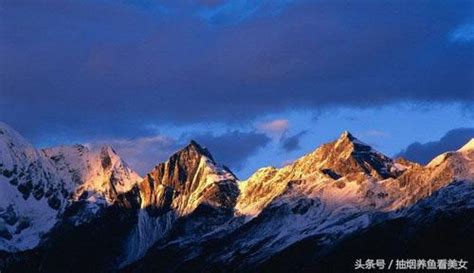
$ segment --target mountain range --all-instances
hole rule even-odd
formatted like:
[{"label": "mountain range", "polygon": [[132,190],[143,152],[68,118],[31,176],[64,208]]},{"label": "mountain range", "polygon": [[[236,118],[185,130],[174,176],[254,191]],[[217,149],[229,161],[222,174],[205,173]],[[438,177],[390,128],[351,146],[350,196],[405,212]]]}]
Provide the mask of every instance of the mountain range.
[{"label": "mountain range", "polygon": [[343,132],[337,140],[323,145],[282,168],[264,167],[244,181],[240,181],[232,171],[215,161],[210,151],[193,141],[174,154],[165,162],[157,164],[144,178],[131,169],[110,146],[95,148],[79,145],[37,149],[8,125],[0,122],[0,272],[60,273],[73,272],[120,272],[125,273],[170,272],[353,272],[355,259],[440,258],[462,259],[474,262],[474,170],[474,138],[456,151],[449,151],[436,157],[425,166],[400,158],[395,160],[377,151],[348,132]]}]

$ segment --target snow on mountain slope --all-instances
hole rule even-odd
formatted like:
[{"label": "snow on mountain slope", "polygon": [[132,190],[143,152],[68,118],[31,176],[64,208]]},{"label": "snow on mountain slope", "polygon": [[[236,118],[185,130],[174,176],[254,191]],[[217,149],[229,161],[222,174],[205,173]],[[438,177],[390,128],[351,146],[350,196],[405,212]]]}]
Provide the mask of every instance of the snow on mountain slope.
[{"label": "snow on mountain slope", "polygon": [[226,168],[217,164],[210,153],[192,140],[186,147],[170,157],[170,159],[164,163],[158,164],[145,178],[139,185],[142,202],[141,207],[156,211],[165,212],[171,209],[179,215],[185,215],[195,210],[202,203],[217,207],[225,206],[231,208],[235,203],[235,199],[238,194],[237,181],[235,176]]},{"label": "snow on mountain slope", "polygon": [[473,171],[474,163],[474,139],[472,139],[462,147],[456,151],[452,151],[444,153],[436,157],[430,162],[427,165],[428,168],[437,169],[453,169],[457,179],[461,180],[467,177],[468,178],[473,176],[474,170]]},{"label": "snow on mountain slope", "polygon": [[448,185],[454,181],[474,181],[474,149],[465,149],[470,146],[471,141],[462,148],[456,151],[451,151],[440,155],[436,157],[429,163],[425,166],[415,164],[411,164],[402,175],[395,179],[389,179],[383,182],[384,186],[391,197],[392,201],[391,205],[386,210],[394,210],[409,206],[419,200],[432,195],[436,191]]},{"label": "snow on mountain slope", "polygon": [[[128,255],[123,265],[127,264],[141,258],[156,241],[168,235],[176,220],[198,211],[199,208],[208,207],[232,211],[235,205],[239,191],[236,177],[227,168],[216,163],[209,151],[192,140],[187,146],[170,157],[166,162],[158,164],[145,178],[138,186],[141,203],[138,218],[138,224],[128,240],[127,249]],[[211,219],[206,225],[205,229],[213,227]],[[199,234],[190,234],[196,236]]]},{"label": "snow on mountain slope", "polygon": [[56,222],[56,217],[66,204],[64,200],[65,191],[63,191],[61,178],[56,174],[55,169],[49,161],[20,135],[4,123],[0,123],[0,250],[13,251],[31,248],[38,244],[40,235],[52,228]]},{"label": "snow on mountain slope", "polygon": [[338,140],[321,146],[314,151],[300,158],[293,163],[278,170],[272,167],[260,169],[246,181],[240,183],[241,194],[238,199],[237,208],[238,212],[244,215],[255,216],[277,196],[283,193],[287,186],[292,181],[312,181],[311,184],[325,184],[325,182],[337,180],[342,177],[351,180],[364,181],[368,179],[376,180],[397,176],[401,171],[399,167],[391,159],[380,153],[374,150],[354,137],[348,132],[344,132]]},{"label": "snow on mountain slope", "polygon": [[348,133],[344,133],[337,141],[324,145],[282,169],[268,168],[261,169],[240,185],[241,194],[236,207],[238,214],[247,216],[250,221],[237,230],[228,252],[218,254],[216,259],[229,264],[243,249],[254,249],[245,262],[250,264],[260,262],[296,242],[311,236],[319,236],[322,244],[330,244],[352,233],[363,229],[388,217],[399,217],[405,213],[407,208],[455,181],[463,180],[474,181],[474,149],[467,148],[469,144],[457,151],[446,153],[425,166],[402,160],[395,162],[359,141]]},{"label": "snow on mountain slope", "polygon": [[422,220],[424,218],[433,217],[437,213],[449,213],[454,210],[473,209],[474,207],[474,182],[472,181],[463,180],[454,182],[442,188],[427,198],[422,199],[413,206],[406,210],[405,214],[406,216]]},{"label": "snow on mountain slope", "polygon": [[73,193],[73,200],[86,199],[94,203],[99,199],[104,199],[108,204],[112,204],[117,195],[124,193],[130,190],[134,185],[142,180],[140,176],[129,168],[127,164],[122,160],[110,146],[102,146],[100,149],[92,150],[85,146],[81,145],[65,146],[43,149],[44,155],[52,161],[58,172],[61,177],[70,177],[70,183],[66,185],[67,189]]},{"label": "snow on mountain slope", "polygon": [[104,147],[99,151],[91,151],[84,146],[80,146],[51,148],[42,150],[36,149],[18,133],[4,123],[0,123],[0,250],[15,251],[33,248],[38,244],[42,236],[50,230],[59,220],[61,215],[70,204],[82,198],[87,200],[94,210],[98,210],[98,205],[111,203],[116,195],[127,191],[141,179],[136,173],[130,170],[127,166],[110,147]]},{"label": "snow on mountain slope", "polygon": [[465,145],[458,150],[460,152],[472,152],[474,149],[474,138],[471,138]]}]

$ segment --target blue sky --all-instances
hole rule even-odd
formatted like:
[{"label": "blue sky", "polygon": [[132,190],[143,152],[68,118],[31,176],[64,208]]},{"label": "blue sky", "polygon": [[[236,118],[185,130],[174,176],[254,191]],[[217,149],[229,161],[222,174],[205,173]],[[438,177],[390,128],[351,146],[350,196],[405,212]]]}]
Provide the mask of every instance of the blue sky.
[{"label": "blue sky", "polygon": [[239,1],[217,0],[157,1],[25,0],[27,1],[0,1],[0,119],[10,124],[38,146],[52,146],[64,143],[112,144],[125,159],[143,174],[193,138],[208,147],[219,161],[231,167],[243,179],[259,167],[270,165],[281,166],[347,130],[389,156],[402,155],[423,163],[431,156],[445,149],[451,149],[474,135],[474,3],[470,1],[294,1],[285,0]]}]

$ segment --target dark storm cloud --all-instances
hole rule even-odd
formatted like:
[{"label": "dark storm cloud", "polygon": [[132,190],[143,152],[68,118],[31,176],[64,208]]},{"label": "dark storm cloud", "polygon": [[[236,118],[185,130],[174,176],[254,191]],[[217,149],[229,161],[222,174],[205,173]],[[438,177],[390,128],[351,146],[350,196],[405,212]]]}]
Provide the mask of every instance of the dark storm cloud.
[{"label": "dark storm cloud", "polygon": [[423,164],[430,162],[434,157],[445,152],[450,151],[457,150],[465,144],[472,138],[474,138],[474,128],[460,128],[449,131],[439,141],[434,141],[422,144],[417,142],[411,144],[404,150],[397,155],[416,162]]},{"label": "dark storm cloud", "polygon": [[194,139],[203,146],[207,147],[213,156],[218,162],[227,166],[233,170],[240,170],[244,165],[248,157],[249,157],[256,153],[260,148],[264,147],[272,140],[264,134],[253,132],[248,132],[232,131],[227,133],[219,135],[215,135],[208,133],[194,136]]},{"label": "dark storm cloud", "polygon": [[[231,1],[162,1],[152,2],[82,1],[35,1],[4,1],[0,13],[0,118],[33,138],[47,131],[92,135],[139,136],[142,125],[148,123],[192,123],[198,121],[247,121],[262,114],[294,109],[320,109],[337,106],[363,107],[410,101],[421,102],[472,102],[474,98],[474,52],[472,39],[463,37],[466,24],[472,21],[473,1],[410,1],[402,5],[399,1],[262,1],[256,4],[251,1]],[[235,18],[235,14],[246,15]]]},{"label": "dark storm cloud", "polygon": [[291,152],[300,149],[300,141],[301,137],[308,133],[306,132],[308,131],[304,130],[294,135],[288,137],[281,140],[281,147],[284,151],[289,152]]}]

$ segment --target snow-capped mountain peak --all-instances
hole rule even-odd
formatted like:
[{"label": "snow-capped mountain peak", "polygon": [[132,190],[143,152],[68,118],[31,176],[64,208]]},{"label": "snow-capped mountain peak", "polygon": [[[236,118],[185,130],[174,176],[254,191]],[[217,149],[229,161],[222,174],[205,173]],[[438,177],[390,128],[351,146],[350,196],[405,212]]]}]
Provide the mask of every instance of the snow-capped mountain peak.
[{"label": "snow-capped mountain peak", "polygon": [[141,180],[140,176],[131,170],[109,146],[91,150],[85,145],[63,146],[44,149],[36,149],[17,132],[4,123],[0,123],[0,250],[18,251],[34,247],[39,243],[41,236],[49,231],[59,220],[64,212],[72,203],[85,199],[91,206],[85,209],[95,212],[102,207],[112,204],[117,195],[130,190],[135,184]]},{"label": "snow-capped mountain peak", "polygon": [[312,152],[304,156],[290,164],[280,169],[268,168],[261,169],[247,180],[239,184],[241,191],[237,205],[237,209],[238,213],[252,217],[257,215],[274,200],[279,196],[288,192],[290,188],[298,188],[297,184],[315,188],[325,184],[344,179],[361,182],[370,179],[383,179],[396,176],[400,171],[392,160],[388,157],[376,151],[366,144],[360,141],[347,131],[344,131],[337,140],[322,145]]},{"label": "snow-capped mountain peak", "polygon": [[64,184],[66,188],[73,192],[73,200],[85,199],[94,202],[101,198],[111,204],[117,195],[128,191],[137,183],[143,179],[140,176],[129,168],[127,164],[122,160],[110,146],[104,145],[96,149],[91,149],[83,145],[75,145],[73,146],[62,146],[44,149],[42,150],[45,156],[51,160],[62,177],[71,177],[69,183]]},{"label": "snow-capped mountain peak", "polygon": [[[139,185],[142,197],[142,207],[163,209],[167,210],[172,209],[180,214],[186,214],[192,211],[202,202],[212,203],[212,200],[206,200],[206,192],[213,192],[212,187],[219,187],[219,184],[225,183],[229,183],[237,189],[236,178],[227,168],[216,163],[209,151],[201,146],[196,141],[191,141],[188,145],[171,156],[166,162],[158,164],[145,178]],[[236,193],[231,191],[232,192],[228,193],[232,195]]]},{"label": "snow-capped mountain peak", "polygon": [[[194,213],[200,209],[232,212],[239,194],[239,190],[236,177],[226,168],[215,162],[210,152],[192,140],[188,145],[174,154],[165,162],[156,165],[152,171],[146,175],[143,181],[139,183],[138,190],[140,197],[140,208],[138,225],[131,234],[128,240],[127,253],[124,264],[132,262],[143,256],[148,249],[158,240],[166,236],[173,227],[176,220]],[[213,225],[206,223],[207,228]]]},{"label": "snow-capped mountain peak", "polygon": [[66,204],[60,178],[49,160],[43,157],[41,153],[23,138],[20,134],[4,123],[0,123],[0,250],[16,251],[33,247],[38,244],[40,235],[52,228],[56,222],[56,217],[64,208]]},{"label": "snow-capped mountain peak", "polygon": [[386,178],[396,176],[396,169],[392,159],[375,150],[369,145],[361,141],[345,130],[337,140],[323,145],[307,156],[304,157],[300,160],[304,161],[317,162],[321,170],[325,170],[327,174],[337,178],[348,174],[361,173],[378,178]]}]

